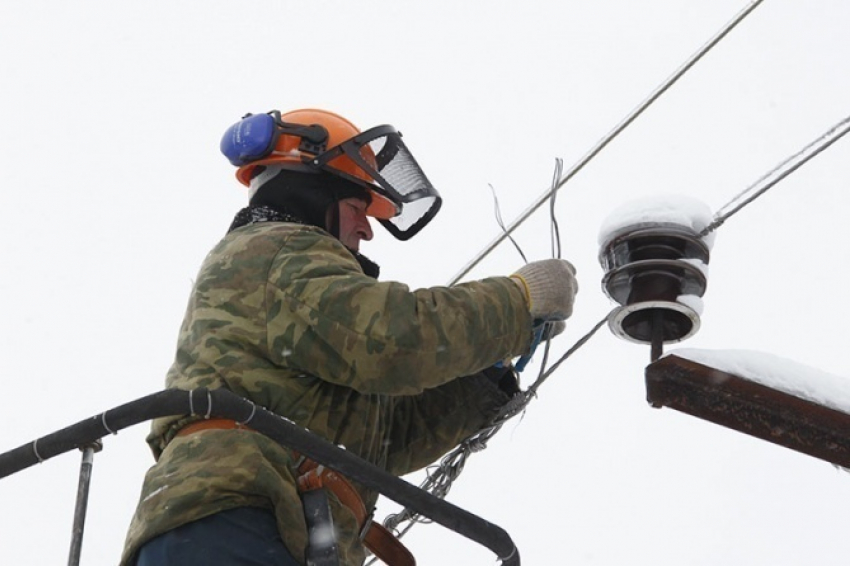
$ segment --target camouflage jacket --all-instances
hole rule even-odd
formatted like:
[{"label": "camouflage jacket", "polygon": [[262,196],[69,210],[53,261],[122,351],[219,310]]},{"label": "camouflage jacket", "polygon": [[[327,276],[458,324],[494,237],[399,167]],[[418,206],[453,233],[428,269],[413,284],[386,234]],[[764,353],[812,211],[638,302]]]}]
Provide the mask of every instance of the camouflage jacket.
[{"label": "camouflage jacket", "polygon": [[[399,282],[380,282],[364,275],[351,253],[326,232],[310,226],[272,222],[249,225],[230,232],[208,255],[197,278],[180,333],[176,358],[166,377],[168,388],[225,387],[339,445],[398,476],[428,465],[486,422],[509,397],[478,372],[497,361],[524,353],[529,348],[531,320],[521,290],[506,277],[413,291]],[[206,430],[174,437],[192,417],[155,420],[148,440],[157,461],[146,475],[139,503],[129,530],[122,563],[127,565],[145,541],[183,524],[237,506],[256,506],[274,509],[283,540],[294,556],[303,561],[307,533],[289,451],[261,434],[247,430]],[[330,496],[342,564],[362,564],[364,557],[353,515]],[[378,495],[357,486],[369,509]]]}]

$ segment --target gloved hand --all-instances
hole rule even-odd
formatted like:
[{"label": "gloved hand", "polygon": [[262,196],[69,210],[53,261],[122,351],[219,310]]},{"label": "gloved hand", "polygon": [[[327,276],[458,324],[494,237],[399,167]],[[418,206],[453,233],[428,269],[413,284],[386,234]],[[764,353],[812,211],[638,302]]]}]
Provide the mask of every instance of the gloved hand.
[{"label": "gloved hand", "polygon": [[568,261],[559,259],[548,259],[528,263],[511,276],[525,293],[532,318],[536,320],[563,320],[569,317],[572,312],[575,295],[578,291],[578,285],[575,275],[575,269]]}]

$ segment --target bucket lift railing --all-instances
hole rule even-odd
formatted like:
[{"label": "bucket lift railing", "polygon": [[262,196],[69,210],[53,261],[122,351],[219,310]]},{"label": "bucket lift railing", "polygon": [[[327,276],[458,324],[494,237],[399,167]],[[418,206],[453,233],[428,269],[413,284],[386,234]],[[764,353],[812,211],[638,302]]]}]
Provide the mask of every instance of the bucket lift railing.
[{"label": "bucket lift railing", "polygon": [[189,391],[171,389],[152,394],[107,411],[37,439],[0,455],[0,479],[63,453],[78,449],[84,451],[71,551],[70,564],[78,564],[93,455],[101,438],[123,429],[155,418],[191,414],[211,418],[225,418],[249,424],[251,428],[382,495],[483,546],[495,553],[504,566],[520,566],[519,554],[511,538],[504,529],[416,487],[333,444],[288,420],[226,390],[201,388]]}]

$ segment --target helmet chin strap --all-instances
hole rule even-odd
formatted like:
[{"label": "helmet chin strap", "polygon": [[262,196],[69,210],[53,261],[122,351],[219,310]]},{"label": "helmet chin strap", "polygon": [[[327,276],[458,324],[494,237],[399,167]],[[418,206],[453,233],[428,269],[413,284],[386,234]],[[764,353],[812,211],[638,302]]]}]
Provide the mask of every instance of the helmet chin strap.
[{"label": "helmet chin strap", "polygon": [[329,206],[326,214],[327,222],[326,229],[332,236],[339,240],[340,235],[339,200],[334,190],[334,198]]}]

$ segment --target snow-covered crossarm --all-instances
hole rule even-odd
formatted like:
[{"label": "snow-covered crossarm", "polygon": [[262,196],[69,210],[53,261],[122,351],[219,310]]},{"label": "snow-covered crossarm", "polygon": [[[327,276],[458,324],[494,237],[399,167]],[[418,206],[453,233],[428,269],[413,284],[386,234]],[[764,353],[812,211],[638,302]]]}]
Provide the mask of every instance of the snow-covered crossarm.
[{"label": "snow-covered crossarm", "polygon": [[668,407],[818,458],[850,469],[850,380],[768,354],[736,350],[712,351],[708,350],[678,349],[648,366],[646,370],[647,400],[655,407]]},{"label": "snow-covered crossarm", "polygon": [[850,414],[850,378],[834,375],[779,356],[768,353],[744,350],[716,350],[680,348],[670,352],[670,354],[696,362],[784,392],[806,400]]}]

